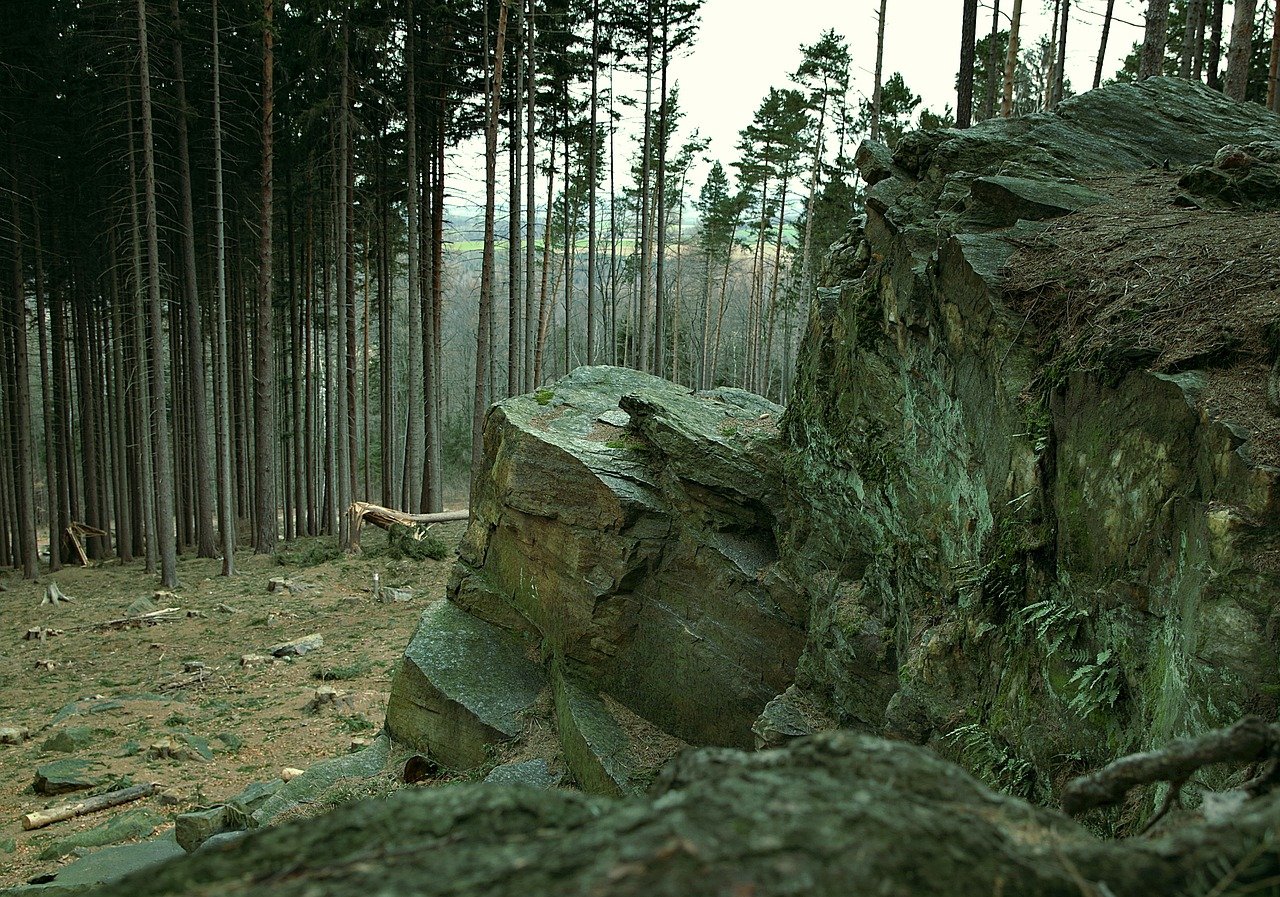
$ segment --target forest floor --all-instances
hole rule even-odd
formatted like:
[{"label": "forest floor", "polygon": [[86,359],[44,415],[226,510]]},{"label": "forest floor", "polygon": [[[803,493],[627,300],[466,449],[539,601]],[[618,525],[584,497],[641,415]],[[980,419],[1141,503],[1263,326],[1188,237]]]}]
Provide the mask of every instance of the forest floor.
[{"label": "forest floor", "polygon": [[[128,616],[129,606],[156,593],[158,578],[144,573],[141,562],[65,569],[31,584],[9,575],[0,579],[6,590],[0,599],[0,727],[30,730],[24,744],[0,746],[0,887],[18,884],[76,857],[54,857],[67,837],[100,825],[118,809],[24,833],[19,820],[23,813],[73,800],[77,795],[45,796],[32,790],[37,767],[66,757],[84,759],[103,790],[122,781],[160,783],[162,794],[139,803],[162,816],[161,833],[176,814],[230,798],[249,785],[351,750],[354,740],[372,737],[381,728],[392,674],[424,608],[442,596],[454,560],[393,560],[381,530],[365,528],[363,554],[341,556],[330,539],[305,539],[284,546],[275,556],[238,555],[236,577],[219,577],[220,561],[186,557],[178,560],[179,588],[154,606],[181,608],[173,620],[128,628],[99,628],[95,624]],[[323,647],[297,658],[241,664],[243,655],[266,655],[271,646],[315,633],[323,636]],[[411,599],[383,602],[373,591],[374,572],[383,586],[412,590]],[[54,582],[75,601],[41,606],[47,583]],[[440,525],[435,531],[450,548],[458,542],[466,523]],[[336,688],[339,697],[318,710],[311,706],[318,688]],[[64,630],[41,639],[24,640],[29,628]],[[270,578],[286,578],[296,588],[267,592]]]}]

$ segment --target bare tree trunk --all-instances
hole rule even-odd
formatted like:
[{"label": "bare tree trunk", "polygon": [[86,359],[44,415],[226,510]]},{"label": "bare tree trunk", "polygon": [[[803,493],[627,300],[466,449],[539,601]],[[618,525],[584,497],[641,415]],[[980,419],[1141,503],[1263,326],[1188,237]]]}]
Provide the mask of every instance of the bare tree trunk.
[{"label": "bare tree trunk", "polygon": [[[132,562],[134,554],[131,495],[132,491],[128,487],[129,454],[127,448],[127,421],[126,376],[124,371],[123,348],[124,329],[119,278],[112,274],[109,321],[105,323],[110,332],[110,351],[107,363],[111,373],[112,391],[110,407],[114,411],[109,420],[113,447],[113,488],[116,494],[116,531],[117,555],[122,563]],[[37,248],[37,307],[42,310],[43,304],[40,265]],[[50,557],[52,562],[54,547],[60,540],[56,535],[62,531],[54,528],[50,520]],[[46,462],[51,462],[53,455],[46,444]],[[53,483],[52,472],[47,482]]]},{"label": "bare tree trunk", "polygon": [[1041,61],[1040,72],[1041,79],[1040,104],[1041,111],[1048,111],[1051,107],[1054,78],[1058,56],[1057,47],[1060,17],[1062,10],[1062,0],[1054,0],[1054,8],[1048,53]]},{"label": "bare tree trunk", "polygon": [[1058,38],[1058,51],[1055,65],[1051,101],[1051,108],[1056,110],[1063,98],[1064,86],[1068,23],[1070,18],[1070,0],[1062,0],[1062,5]]},{"label": "bare tree trunk", "polygon": [[1273,30],[1269,68],[1268,89],[1266,106],[1270,111],[1280,112],[1280,3],[1272,10],[1273,20]]},{"label": "bare tree trunk", "polygon": [[181,212],[186,338],[186,355],[191,401],[188,408],[194,452],[195,513],[197,557],[208,558],[217,556],[213,525],[213,495],[205,398],[204,360],[200,305],[197,280],[191,171],[188,142],[188,109],[185,85],[181,34],[182,30],[178,0],[170,0],[174,28],[173,43],[175,86],[177,98],[178,150],[181,190]]},{"label": "bare tree trunk", "polygon": [[535,340],[534,357],[534,386],[542,385],[544,374],[544,361],[547,336],[549,312],[548,282],[550,257],[550,220],[554,197],[554,184],[557,135],[553,130],[548,167],[546,212],[544,218],[538,314],[538,326]]},{"label": "bare tree trunk", "polygon": [[[33,196],[32,202],[33,242],[37,329],[39,353],[42,417],[45,448],[46,503],[49,534],[49,572],[57,572],[61,567],[61,548],[58,536],[64,525],[59,516],[59,473],[56,458],[60,448],[54,420],[54,404],[50,371],[50,353],[46,321],[46,302],[39,204]],[[124,423],[126,406],[121,402],[119,418]]]},{"label": "bare tree trunk", "polygon": [[[143,266],[141,222],[139,218],[132,107],[130,102],[128,133],[130,146],[129,167],[131,203],[130,211],[134,283],[132,294],[133,339],[135,418],[139,438],[137,448],[140,461],[140,476],[142,535],[145,547],[145,573],[155,573],[159,560],[156,532],[154,460],[150,394],[151,384],[145,328],[144,295],[147,284]],[[53,333],[55,350],[65,346],[62,311],[58,307],[53,310]],[[62,429],[64,452],[70,452],[70,427],[64,422]],[[69,488],[64,520],[68,523],[75,517],[69,502],[75,488]],[[65,348],[62,362],[57,364],[60,383],[65,381]],[[69,396],[65,395],[57,402],[60,408],[67,409]],[[70,471],[69,462],[63,471]]]},{"label": "bare tree trunk", "polygon": [[1019,49],[1019,35],[1021,20],[1022,0],[1013,0],[1008,48],[1006,56],[1001,111],[1002,116],[1008,118],[1013,114],[1013,101],[1014,85]]},{"label": "bare tree trunk", "polygon": [[1100,86],[1103,72],[1107,45],[1113,19],[1115,0],[1108,0],[1103,22],[1101,39],[1097,57],[1092,87],[1096,89]]},{"label": "bare tree trunk", "polygon": [[148,289],[152,371],[151,411],[155,436],[153,444],[156,480],[156,537],[161,569],[161,583],[166,588],[173,589],[177,587],[172,464],[169,454],[169,428],[166,412],[166,378],[163,353],[163,332],[153,143],[145,0],[138,0],[140,59],[140,81],[143,127],[144,187],[148,268]]},{"label": "bare tree trunk", "polygon": [[423,402],[421,394],[424,377],[423,364],[424,342],[422,332],[423,315],[421,298],[418,212],[419,182],[417,152],[416,80],[415,65],[416,22],[413,9],[413,0],[406,0],[405,10],[406,24],[405,66],[406,70],[406,182],[408,277],[408,377],[406,397],[407,419],[402,505],[407,511],[416,512],[421,490],[422,465],[419,450],[423,443]]},{"label": "bare tree trunk", "polygon": [[596,362],[597,352],[597,322],[598,310],[596,274],[597,233],[596,210],[597,178],[597,151],[599,36],[599,0],[592,0],[590,119],[588,142],[587,172],[588,176],[588,234],[586,363],[593,366]]},{"label": "bare tree trunk", "polygon": [[1186,17],[1182,48],[1179,63],[1178,76],[1185,79],[1192,78],[1193,64],[1196,54],[1196,47],[1201,44],[1203,32],[1205,0],[1188,0],[1186,8]]},{"label": "bare tree trunk", "polygon": [[880,137],[883,78],[883,64],[884,36],[887,5],[888,0],[881,0],[878,15],[876,59],[872,103],[871,126],[871,139],[879,141]]},{"label": "bare tree trunk", "polygon": [[1169,0],[1149,0],[1144,35],[1144,39],[1140,57],[1138,81],[1162,74],[1167,34],[1167,23],[1169,12]]},{"label": "bare tree trunk", "polygon": [[999,0],[993,0],[992,25],[988,40],[988,51],[986,63],[986,81],[981,113],[981,118],[986,121],[993,117],[994,111],[995,94],[998,86],[998,75],[997,71],[998,57],[999,14],[1000,6]]},{"label": "bare tree trunk", "polygon": [[361,444],[361,455],[363,459],[363,472],[364,500],[369,500],[372,496],[370,477],[371,468],[369,426],[370,422],[369,407],[370,314],[370,294],[371,288],[370,273],[372,236],[370,227],[366,220],[363,254],[363,305],[362,309],[363,345],[360,362],[361,378],[361,407],[363,440]]},{"label": "bare tree trunk", "polygon": [[479,474],[483,460],[483,427],[488,398],[485,391],[488,357],[492,350],[488,330],[492,313],[493,291],[497,134],[503,68],[505,37],[509,0],[501,0],[493,60],[493,73],[488,102],[485,138],[486,142],[485,176],[486,182],[486,199],[479,321],[477,332],[477,352],[473,402],[471,475],[473,479]]},{"label": "bare tree trunk", "polygon": [[443,493],[441,455],[441,438],[444,410],[443,391],[444,369],[442,348],[443,314],[444,227],[444,209],[446,193],[445,167],[446,157],[446,121],[443,99],[439,107],[434,136],[434,174],[432,181],[431,301],[429,311],[431,322],[428,374],[426,423],[425,430],[427,475],[423,481],[429,496],[424,511],[437,512],[441,510]]},{"label": "bare tree trunk", "polygon": [[1256,14],[1256,0],[1235,0],[1235,6],[1228,57],[1228,63],[1224,91],[1227,96],[1241,103],[1246,99],[1250,65],[1252,54],[1252,39]]},{"label": "bare tree trunk", "polygon": [[383,506],[395,506],[397,493],[395,481],[395,415],[393,361],[396,355],[393,343],[392,313],[393,295],[390,279],[390,266],[392,251],[390,235],[390,201],[387,195],[388,180],[386,158],[384,153],[380,159],[379,178],[379,277],[378,302],[379,310],[378,335],[380,400],[379,405],[380,440],[380,495]]},{"label": "bare tree trunk", "polygon": [[[643,371],[651,371],[649,324],[650,320],[651,289],[650,268],[652,259],[651,239],[652,216],[650,212],[650,174],[653,71],[653,28],[649,26],[646,30],[645,96],[643,128],[640,197],[640,277],[638,331],[637,368]],[[652,0],[646,0],[646,23],[652,24]]]},{"label": "bare tree trunk", "polygon": [[661,72],[658,135],[658,149],[654,220],[657,227],[656,248],[655,303],[654,372],[661,377],[668,376],[665,356],[667,303],[665,276],[665,260],[667,244],[668,213],[666,197],[667,154],[668,134],[669,12],[669,0],[661,0],[662,31],[661,36]]},{"label": "bare tree trunk", "polygon": [[972,118],[975,44],[976,36],[977,0],[964,0],[963,11],[956,116],[956,127],[963,129],[971,125]]},{"label": "bare tree trunk", "polygon": [[13,346],[12,374],[14,379],[13,408],[14,457],[16,478],[16,517],[19,550],[24,579],[35,579],[39,576],[37,539],[35,521],[34,475],[28,362],[25,275],[22,251],[21,213],[19,185],[17,180],[19,169],[15,136],[10,137],[10,173],[13,180],[11,196],[14,294],[9,316],[9,328],[12,334]]},{"label": "bare tree trunk", "polygon": [[614,62],[610,63],[609,116],[609,150],[610,158],[609,167],[610,189],[610,253],[609,362],[614,365],[618,365],[618,343],[617,320],[618,294],[618,225],[616,195],[616,136],[617,128],[614,116]]},{"label": "bare tree trunk", "polygon": [[[569,111],[567,103],[563,110],[562,124],[567,138],[563,141],[565,182],[566,189],[562,191],[563,232],[564,236],[563,254],[564,292],[564,375],[569,372],[570,362],[571,310],[574,283],[573,268],[573,260],[576,232],[570,220],[570,192],[568,188],[571,169],[569,130]],[[570,93],[567,81],[564,86],[566,98]]]},{"label": "bare tree trunk", "polygon": [[1209,51],[1207,65],[1207,84],[1211,89],[1218,90],[1222,89],[1220,73],[1225,0],[1212,0],[1213,4],[1210,25]]},{"label": "bare tree trunk", "polygon": [[215,407],[219,486],[218,491],[219,534],[222,552],[222,576],[234,575],[235,518],[231,460],[231,436],[227,298],[221,119],[221,76],[218,31],[217,0],[213,0],[213,127],[215,206],[214,212],[215,274],[217,361],[215,372]]},{"label": "bare tree trunk", "polygon": [[535,349],[538,319],[534,304],[535,282],[536,183],[536,136],[535,125],[536,103],[536,52],[535,3],[530,0],[526,27],[528,80],[526,103],[526,168],[525,199],[526,209],[524,313],[524,368],[523,389],[527,392],[533,390],[537,384],[535,369]]},{"label": "bare tree trunk", "polygon": [[303,454],[304,434],[302,405],[304,392],[303,370],[305,363],[304,347],[306,342],[299,307],[303,300],[298,282],[306,283],[306,276],[297,267],[297,245],[294,214],[295,200],[294,191],[287,186],[288,240],[288,259],[290,274],[288,323],[289,330],[290,386],[288,400],[291,438],[290,443],[293,471],[292,488],[293,521],[291,529],[295,538],[306,533],[306,503],[304,482],[310,475],[310,468]]},{"label": "bare tree trunk", "polygon": [[349,28],[344,20],[338,121],[337,172],[335,222],[337,277],[337,342],[338,362],[337,409],[337,462],[338,466],[337,513],[339,543],[345,551],[352,548],[350,523],[346,510],[351,504],[353,491],[355,454],[352,447],[352,429],[354,424],[353,361],[354,323],[353,319],[354,291],[350,232],[349,169]]},{"label": "bare tree trunk", "polygon": [[[522,109],[525,87],[525,58],[523,46],[515,45],[516,76],[510,112],[509,150],[508,306],[508,352],[507,395],[515,395],[521,391],[523,379],[522,365],[524,360],[522,338],[524,331],[521,315],[524,298],[521,291],[525,285],[522,270],[523,261],[521,208],[523,151],[522,142]],[[515,21],[516,41],[524,41],[524,0],[516,0]]]},{"label": "bare tree trunk", "polygon": [[255,431],[255,553],[268,554],[274,551],[278,534],[275,487],[275,448],[276,438],[275,413],[272,241],[273,157],[273,0],[263,0],[264,12],[263,40],[261,213],[254,381],[256,406]]}]

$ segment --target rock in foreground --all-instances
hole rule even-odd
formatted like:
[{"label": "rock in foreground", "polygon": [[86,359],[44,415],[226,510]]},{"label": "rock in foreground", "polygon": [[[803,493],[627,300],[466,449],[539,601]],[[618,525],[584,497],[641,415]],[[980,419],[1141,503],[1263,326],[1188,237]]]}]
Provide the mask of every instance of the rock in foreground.
[{"label": "rock in foreground", "polygon": [[[347,805],[321,818],[281,826],[104,889],[99,894],[150,897],[175,894],[260,895],[520,895],[832,895],[1047,895],[1180,893],[1193,881],[1213,880],[1266,838],[1280,795],[1270,795],[1219,828],[1203,824],[1179,838],[1106,844],[1060,815],[994,792],[927,750],[849,733],[829,733],[794,743],[786,749],[749,754],[719,748],[693,752],[668,768],[649,798],[617,801],[527,787],[468,784],[402,792],[387,800]],[[1275,851],[1258,851],[1235,883],[1243,887],[1277,872]]]}]

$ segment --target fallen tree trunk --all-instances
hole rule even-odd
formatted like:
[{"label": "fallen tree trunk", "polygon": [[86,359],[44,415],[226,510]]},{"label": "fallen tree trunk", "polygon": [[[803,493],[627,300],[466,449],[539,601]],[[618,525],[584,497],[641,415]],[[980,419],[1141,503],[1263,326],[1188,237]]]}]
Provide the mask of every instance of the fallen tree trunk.
[{"label": "fallen tree trunk", "polygon": [[353,502],[348,511],[351,519],[352,539],[353,547],[358,549],[360,533],[365,522],[370,523],[384,530],[389,530],[393,526],[416,527],[468,519],[470,509],[465,509],[425,514],[411,514],[394,509],[366,502]]},{"label": "fallen tree trunk", "polygon": [[110,792],[52,808],[34,811],[21,817],[23,830],[33,830],[62,821],[75,818],[134,801],[153,794],[158,786],[154,783],[147,783]]}]

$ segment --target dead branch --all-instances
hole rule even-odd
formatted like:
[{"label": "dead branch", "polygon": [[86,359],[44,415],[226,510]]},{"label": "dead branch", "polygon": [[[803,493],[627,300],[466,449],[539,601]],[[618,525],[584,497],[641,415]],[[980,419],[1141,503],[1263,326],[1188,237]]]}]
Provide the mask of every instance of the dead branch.
[{"label": "dead branch", "polygon": [[157,783],[147,783],[118,790],[57,807],[34,811],[21,817],[23,830],[34,830],[58,822],[78,817],[131,802],[153,794],[157,787]]},{"label": "dead branch", "polygon": [[63,536],[64,556],[73,557],[79,562],[80,566],[88,566],[89,562],[82,539],[106,537],[108,534],[103,530],[77,521],[73,521],[65,528]]},{"label": "dead branch", "polygon": [[1064,812],[1075,817],[1092,808],[1119,803],[1133,787],[1160,782],[1183,783],[1204,766],[1220,763],[1252,763],[1274,756],[1280,746],[1280,727],[1269,725],[1260,718],[1251,716],[1242,719],[1229,728],[1214,731],[1198,737],[1177,740],[1161,749],[1126,756],[1091,774],[1073,779],[1063,791],[1062,804]]},{"label": "dead branch", "polygon": [[205,669],[200,669],[174,678],[161,683],[156,686],[156,691],[161,693],[181,690],[192,686],[201,685],[211,677],[209,671]]},{"label": "dead branch", "polygon": [[64,627],[62,631],[66,632],[118,628],[126,628],[133,624],[151,625],[162,622],[176,620],[183,610],[177,607],[168,607],[137,615],[75,626]]}]

